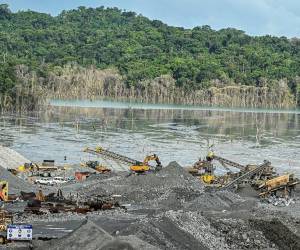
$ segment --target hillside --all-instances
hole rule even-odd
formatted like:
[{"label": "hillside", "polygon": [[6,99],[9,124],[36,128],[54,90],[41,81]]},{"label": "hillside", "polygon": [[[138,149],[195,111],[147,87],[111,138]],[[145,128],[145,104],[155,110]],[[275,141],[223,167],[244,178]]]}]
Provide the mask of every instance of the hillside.
[{"label": "hillside", "polygon": [[[290,107],[300,103],[300,40],[267,36],[255,37],[249,36],[242,31],[230,28],[216,31],[207,26],[196,27],[191,29],[169,26],[157,20],[152,20],[132,12],[125,12],[115,8],[90,8],[80,7],[76,10],[64,11],[57,16],[29,11],[12,13],[7,5],[1,4],[0,8],[0,102],[3,108],[23,102],[20,97],[29,99],[28,103],[35,103],[37,93],[45,93],[44,89],[51,90],[51,96],[70,97],[109,96],[115,98],[143,97],[144,101],[197,103],[210,105]],[[67,96],[60,94],[66,90],[73,91],[72,86],[77,88],[75,92]],[[80,91],[80,86],[87,89],[84,96]],[[233,104],[230,99],[239,96]]]}]

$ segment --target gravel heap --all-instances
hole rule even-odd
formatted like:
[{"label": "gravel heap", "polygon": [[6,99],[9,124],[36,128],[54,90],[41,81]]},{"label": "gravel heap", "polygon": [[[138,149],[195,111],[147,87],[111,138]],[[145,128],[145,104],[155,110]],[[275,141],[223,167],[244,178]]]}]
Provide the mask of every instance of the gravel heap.
[{"label": "gravel heap", "polygon": [[[20,215],[18,222],[44,221],[47,225],[52,222],[74,220],[87,220],[77,229],[63,238],[46,242],[36,242],[35,246],[39,249],[184,249],[298,249],[300,245],[300,217],[296,219],[290,215],[284,221],[282,214],[274,210],[266,209],[267,205],[258,207],[257,200],[252,197],[242,197],[230,191],[218,191],[204,188],[203,184],[175,162],[171,163],[160,171],[141,175],[130,175],[126,172],[93,175],[84,182],[68,184],[61,189],[66,196],[68,192],[79,193],[80,198],[110,195],[119,195],[120,204],[129,204],[126,210],[120,208],[104,211],[100,210],[86,214],[59,214],[26,216]],[[288,211],[297,210],[300,206],[291,207]],[[280,221],[273,219],[280,217]]]},{"label": "gravel heap", "polygon": [[12,173],[5,169],[1,167],[0,168],[0,180],[3,180],[8,181],[9,194],[20,194],[20,191],[29,192],[36,191],[36,188],[28,182],[12,174]]},{"label": "gravel heap", "polygon": [[30,161],[20,154],[12,149],[8,148],[9,147],[4,147],[0,145],[0,166],[6,169],[15,169],[24,164],[25,163],[30,163]]},{"label": "gravel heap", "polygon": [[35,249],[41,249],[39,250],[48,249],[64,250],[66,249],[75,250],[79,249],[84,250],[105,250],[110,249],[112,250],[117,249],[131,250],[138,249],[153,250],[158,249],[132,235],[128,236],[117,237],[113,237],[105,231],[100,227],[90,220],[86,220],[80,227],[61,239],[55,240],[51,240],[48,242],[35,242]]},{"label": "gravel heap", "polygon": [[207,192],[203,193],[198,197],[186,205],[186,206],[189,210],[196,211],[207,211],[212,210],[216,211],[229,210],[235,209],[236,206],[242,206],[240,205],[244,203],[247,202],[238,195],[232,192],[228,191],[219,191],[217,192]]},{"label": "gravel heap", "polygon": [[[141,175],[133,175],[128,176],[128,173],[120,173],[116,174],[112,173],[107,175],[97,175],[87,179],[88,180],[80,185],[67,186],[63,188],[63,191],[70,192],[78,192],[82,197],[86,196],[109,195],[114,194],[122,196],[121,201],[123,203],[140,204],[149,203],[147,204],[163,203],[167,203],[164,205],[168,208],[173,205],[169,203],[178,203],[177,200],[182,200],[182,202],[187,199],[191,199],[190,195],[194,198],[205,190],[200,181],[196,179],[188,173],[179,165],[174,161],[162,170],[156,173],[149,173]],[[177,202],[173,202],[174,198]]]}]

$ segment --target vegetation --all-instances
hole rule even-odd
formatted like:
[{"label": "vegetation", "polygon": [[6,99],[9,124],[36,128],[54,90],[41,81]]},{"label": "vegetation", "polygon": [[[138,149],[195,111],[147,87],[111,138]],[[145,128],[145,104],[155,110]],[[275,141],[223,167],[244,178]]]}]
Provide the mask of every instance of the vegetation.
[{"label": "vegetation", "polygon": [[240,106],[291,107],[300,104],[300,40],[269,36],[253,37],[249,36],[242,31],[230,28],[216,31],[207,26],[196,27],[191,29],[169,26],[157,20],[150,20],[133,12],[125,12],[115,8],[90,8],[80,7],[76,10],[64,11],[56,17],[47,14],[28,11],[12,13],[7,5],[1,4],[0,10],[0,107],[16,106],[23,107],[31,104],[29,108],[34,108],[34,104],[39,102],[39,97],[53,96],[68,97],[91,97],[108,96],[116,98],[133,98],[151,102],[177,102],[213,105]]}]

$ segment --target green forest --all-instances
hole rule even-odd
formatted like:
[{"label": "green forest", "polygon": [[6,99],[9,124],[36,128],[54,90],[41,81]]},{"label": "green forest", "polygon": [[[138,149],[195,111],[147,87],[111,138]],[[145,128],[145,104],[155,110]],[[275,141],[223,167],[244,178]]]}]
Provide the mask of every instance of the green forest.
[{"label": "green forest", "polygon": [[[271,107],[292,107],[300,104],[300,39],[269,36],[249,36],[243,31],[231,28],[216,31],[206,25],[189,29],[169,26],[158,20],[153,20],[129,11],[123,11],[117,8],[93,8],[79,7],[75,10],[63,11],[57,16],[31,11],[21,11],[13,13],[6,4],[0,4],[0,102],[2,106],[15,105],[20,96],[27,96],[33,103],[39,91],[44,94],[46,89],[55,93],[59,90],[73,92],[72,85],[79,94],[78,86],[94,88],[94,93],[86,91],[86,95],[105,95],[113,97],[128,98],[141,96],[149,101],[219,104],[239,105],[238,101],[234,104],[230,104],[230,99],[242,89],[244,98],[255,93],[256,97],[251,99],[261,101],[264,94],[265,99],[273,98]],[[212,98],[218,99],[225,93],[224,102],[214,102]],[[94,87],[102,80],[101,90]],[[247,100],[241,105],[250,106]],[[218,89],[223,89],[219,94]],[[210,99],[205,99],[208,94]],[[286,105],[280,104],[286,101]]]}]

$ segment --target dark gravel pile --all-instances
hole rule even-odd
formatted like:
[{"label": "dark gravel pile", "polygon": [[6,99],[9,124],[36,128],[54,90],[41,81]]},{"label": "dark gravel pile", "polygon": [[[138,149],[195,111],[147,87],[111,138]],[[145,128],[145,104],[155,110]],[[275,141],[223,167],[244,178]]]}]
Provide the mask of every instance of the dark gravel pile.
[{"label": "dark gravel pile", "polygon": [[122,250],[139,250],[137,249],[153,250],[158,249],[143,241],[134,236],[120,237],[113,237],[93,222],[87,219],[80,227],[61,239],[55,240],[51,240],[48,242],[43,243],[39,242],[35,243],[35,249],[39,249],[42,250],[46,249],[61,250],[67,250],[65,249],[76,250],[80,249],[83,250]]}]

